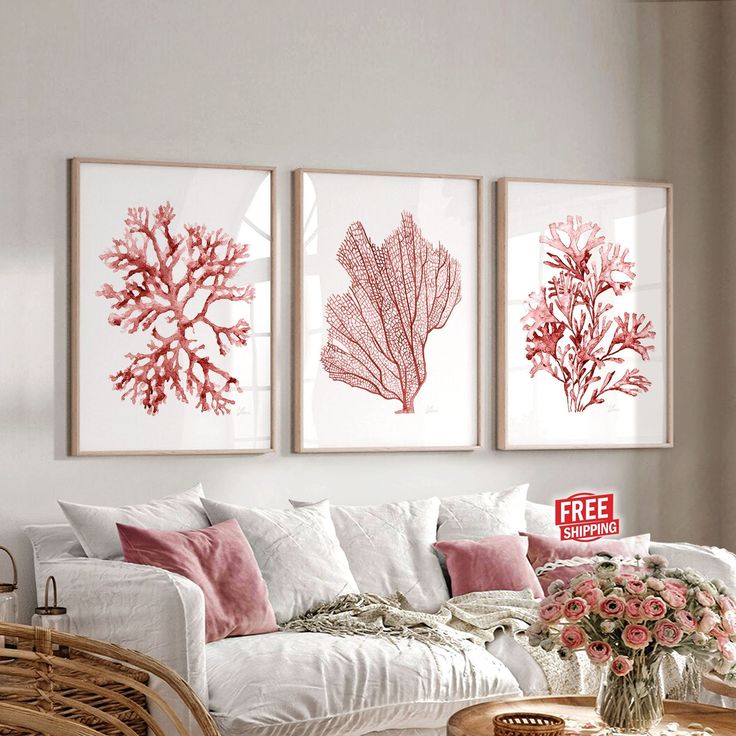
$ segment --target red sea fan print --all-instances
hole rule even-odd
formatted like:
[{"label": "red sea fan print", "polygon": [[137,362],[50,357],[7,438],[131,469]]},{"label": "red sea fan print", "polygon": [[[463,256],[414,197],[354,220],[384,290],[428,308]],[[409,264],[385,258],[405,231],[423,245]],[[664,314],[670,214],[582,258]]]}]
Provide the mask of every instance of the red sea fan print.
[{"label": "red sea fan print", "polygon": [[568,216],[565,222],[549,224],[549,233],[540,236],[540,243],[547,245],[545,265],[552,268],[553,274],[539,292],[532,292],[526,304],[528,310],[521,321],[526,334],[526,357],[532,364],[530,376],[546,372],[563,385],[569,412],[581,412],[594,405],[603,404],[606,393],[617,392],[635,397],[649,390],[652,382],[635,368],[620,368],[626,356],[648,360],[654,348],[652,341],[656,335],[651,321],[642,314],[625,312],[617,317],[611,314],[613,307],[609,301],[630,289],[636,276],[634,272],[635,263],[628,260],[628,249],[606,241],[597,224],[582,221],[580,216]]},{"label": "red sea fan print", "polygon": [[121,392],[121,399],[141,404],[149,415],[156,415],[171,391],[180,402],[189,403],[189,396],[196,400],[196,407],[203,412],[213,411],[217,415],[230,413],[234,400],[226,395],[232,390],[240,390],[238,380],[208,355],[214,350],[226,357],[231,347],[246,346],[251,328],[244,318],[229,326],[218,324],[212,314],[214,304],[222,301],[250,303],[254,297],[254,287],[235,285],[234,280],[248,260],[249,245],[238,243],[220,229],[210,230],[200,224],[184,225],[181,234],[171,228],[176,214],[168,201],[152,213],[145,207],[128,208],[124,233],[99,257],[111,270],[120,274],[123,282],[119,289],[106,282],[96,294],[112,301],[108,323],[129,333],[151,332],[146,351],[125,354],[130,364],[110,376],[114,389]]},{"label": "red sea fan print", "polygon": [[431,331],[443,328],[461,298],[460,265],[440,243],[436,248],[422,235],[410,212],[402,212],[401,224],[378,246],[371,242],[361,222],[354,222],[349,228],[337,254],[337,260],[351,278],[347,292],[331,295],[326,303],[325,316],[328,325],[327,342],[321,350],[321,363],[331,379],[401,403],[397,414],[413,414],[415,399],[426,379],[425,345]]}]

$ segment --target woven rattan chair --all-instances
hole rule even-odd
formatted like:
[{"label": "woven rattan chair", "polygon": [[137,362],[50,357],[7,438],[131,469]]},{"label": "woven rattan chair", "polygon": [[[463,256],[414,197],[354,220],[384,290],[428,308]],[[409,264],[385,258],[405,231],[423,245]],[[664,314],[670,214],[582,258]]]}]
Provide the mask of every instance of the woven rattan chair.
[{"label": "woven rattan chair", "polygon": [[[119,646],[82,637],[35,627],[0,623],[0,735],[47,734],[51,736],[86,736],[104,734],[111,736],[144,736],[149,731],[156,736],[172,733],[187,736],[191,733],[172,707],[171,701],[148,686],[149,676],[154,676],[165,683],[179,701],[184,705],[204,736],[221,736],[210,715],[186,682],[168,667],[145,655]],[[156,721],[146,707],[154,703],[161,715]]]}]

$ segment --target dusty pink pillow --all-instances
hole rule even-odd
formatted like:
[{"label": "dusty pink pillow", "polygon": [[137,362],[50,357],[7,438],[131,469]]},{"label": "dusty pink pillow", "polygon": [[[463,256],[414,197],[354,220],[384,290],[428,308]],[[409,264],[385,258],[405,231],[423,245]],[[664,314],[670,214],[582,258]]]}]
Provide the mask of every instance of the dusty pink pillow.
[{"label": "dusty pink pillow", "polygon": [[[575,557],[589,558],[601,553],[630,558],[639,555],[644,556],[649,553],[650,535],[646,534],[619,539],[609,539],[605,538],[591,542],[562,541],[557,538],[530,534],[524,534],[529,540],[528,558],[534,570],[548,563],[571,559]],[[546,596],[550,584],[556,579],[560,579],[567,583],[574,577],[582,572],[591,570],[592,566],[587,563],[574,566],[559,566],[538,576],[543,590]]]},{"label": "dusty pink pillow", "polygon": [[447,569],[451,580],[452,595],[457,596],[472,592],[498,590],[518,591],[529,588],[537,599],[543,597],[542,589],[527,558],[528,543],[525,537],[514,535],[497,535],[474,540],[439,541],[433,546],[445,556]]},{"label": "dusty pink pillow", "polygon": [[229,520],[204,529],[187,531],[170,531],[150,530],[118,523],[117,526],[125,561],[133,563],[154,566],[179,574],[195,582],[203,590],[205,601],[205,627],[206,641],[211,642],[231,636],[246,635],[272,632],[278,629],[274,613],[268,598],[268,592],[252,550],[237,521]]}]

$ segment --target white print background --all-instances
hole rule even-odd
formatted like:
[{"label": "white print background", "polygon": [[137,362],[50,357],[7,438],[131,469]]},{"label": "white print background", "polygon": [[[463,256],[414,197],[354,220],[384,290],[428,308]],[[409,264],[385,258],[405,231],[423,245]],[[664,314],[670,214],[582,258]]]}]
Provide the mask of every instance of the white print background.
[{"label": "white print background", "polygon": [[[476,180],[369,175],[304,173],[303,204],[304,249],[303,330],[302,436],[304,448],[437,447],[459,447],[477,444],[477,184]],[[435,248],[440,242],[461,265],[461,298],[444,327],[429,334],[425,350],[427,377],[416,398],[414,414],[396,415],[400,403],[330,379],[320,362],[320,351],[327,338],[323,307],[331,294],[348,290],[350,279],[335,257],[349,225],[360,219],[371,241],[378,246],[400,225],[402,210],[411,212],[418,227]]]},{"label": "white print background", "polygon": [[[666,369],[667,324],[666,295],[667,272],[666,245],[666,190],[661,187],[640,187],[528,182],[508,182],[507,312],[506,341],[507,397],[507,446],[616,445],[666,443],[667,374]],[[616,392],[606,393],[604,404],[592,406],[577,414],[568,412],[563,385],[546,372],[538,372],[533,379],[529,374],[531,364],[525,357],[525,333],[520,322],[527,310],[524,303],[531,291],[538,292],[552,274],[552,268],[543,264],[547,247],[539,243],[540,234],[546,233],[550,222],[565,222],[567,215],[578,215],[601,226],[599,234],[629,250],[628,260],[635,262],[633,287],[618,297],[609,293],[605,295],[614,308],[607,313],[608,318],[628,312],[644,313],[652,322],[656,335],[650,361],[644,361],[631,351],[624,352],[625,363],[617,366],[617,372],[627,368],[637,368],[653,383],[648,392],[635,397]]]},{"label": "white print background", "polygon": [[[270,301],[271,295],[270,172],[257,170],[81,163],[80,168],[79,337],[80,451],[181,451],[257,449],[270,447]],[[125,353],[145,351],[150,331],[128,334],[107,324],[111,301],[95,295],[106,281],[118,289],[122,286],[121,273],[112,271],[98,257],[111,246],[113,237],[122,237],[128,207],[147,206],[152,212],[165,201],[170,201],[176,215],[171,227],[173,233],[181,233],[185,224],[204,224],[209,231],[221,227],[232,238],[251,244],[248,261],[236,278],[236,284],[254,284],[257,293],[251,305],[221,301],[213,306],[209,316],[224,325],[232,325],[243,316],[252,327],[248,346],[232,348],[227,358],[220,356],[208,333],[198,328],[197,337],[201,337],[213,362],[237,377],[244,391],[225,394],[237,402],[228,414],[216,416],[211,410],[205,413],[196,408],[197,398],[189,396],[189,404],[182,404],[171,391],[155,416],[148,415],[142,406],[120,398],[122,394],[114,389],[109,376],[128,365]],[[163,335],[168,326],[159,318]]]}]

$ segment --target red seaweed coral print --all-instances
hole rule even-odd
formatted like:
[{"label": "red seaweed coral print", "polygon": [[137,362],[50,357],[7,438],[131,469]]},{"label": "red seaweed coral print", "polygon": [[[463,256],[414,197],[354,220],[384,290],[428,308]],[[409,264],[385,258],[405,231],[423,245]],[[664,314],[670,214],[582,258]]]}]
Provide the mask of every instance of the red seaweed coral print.
[{"label": "red seaweed coral print", "polygon": [[427,377],[425,348],[429,334],[444,327],[461,297],[460,263],[440,244],[436,247],[423,236],[411,213],[403,211],[400,225],[378,246],[372,242],[360,220],[351,224],[337,253],[337,260],[351,278],[347,292],[330,295],[325,307],[325,315],[328,326],[328,340],[321,350],[321,363],[331,379],[379,396],[386,400],[401,402],[397,414],[414,413],[414,402]]},{"label": "red seaweed coral print", "polygon": [[141,404],[149,415],[156,415],[171,392],[180,402],[189,403],[191,397],[200,411],[227,415],[235,402],[228,394],[240,389],[238,380],[210,356],[213,351],[225,357],[231,348],[247,345],[251,327],[244,318],[231,325],[220,325],[212,314],[214,304],[224,301],[250,303],[254,297],[254,287],[237,285],[234,280],[248,260],[249,246],[236,241],[220,229],[210,230],[199,224],[186,224],[179,233],[172,226],[175,216],[173,207],[167,202],[151,212],[145,207],[128,208],[123,237],[113,239],[113,246],[100,255],[100,259],[123,279],[119,289],[106,282],[96,294],[111,301],[108,323],[129,333],[147,332],[149,336],[145,351],[127,353],[128,365],[110,376],[114,389],[121,392],[121,399]]},{"label": "red seaweed coral print", "polygon": [[530,376],[545,372],[562,384],[569,412],[582,412],[592,406],[602,404],[613,392],[635,397],[651,389],[651,381],[636,368],[622,367],[627,357],[647,361],[654,348],[653,340],[656,336],[651,320],[635,312],[614,315],[612,301],[631,288],[636,277],[628,249],[607,241],[597,224],[586,222],[579,216],[568,216],[565,222],[552,223],[539,240],[546,247],[544,264],[552,269],[552,275],[540,291],[531,293],[526,304],[527,311],[521,321],[526,334],[526,357],[531,363]]}]

